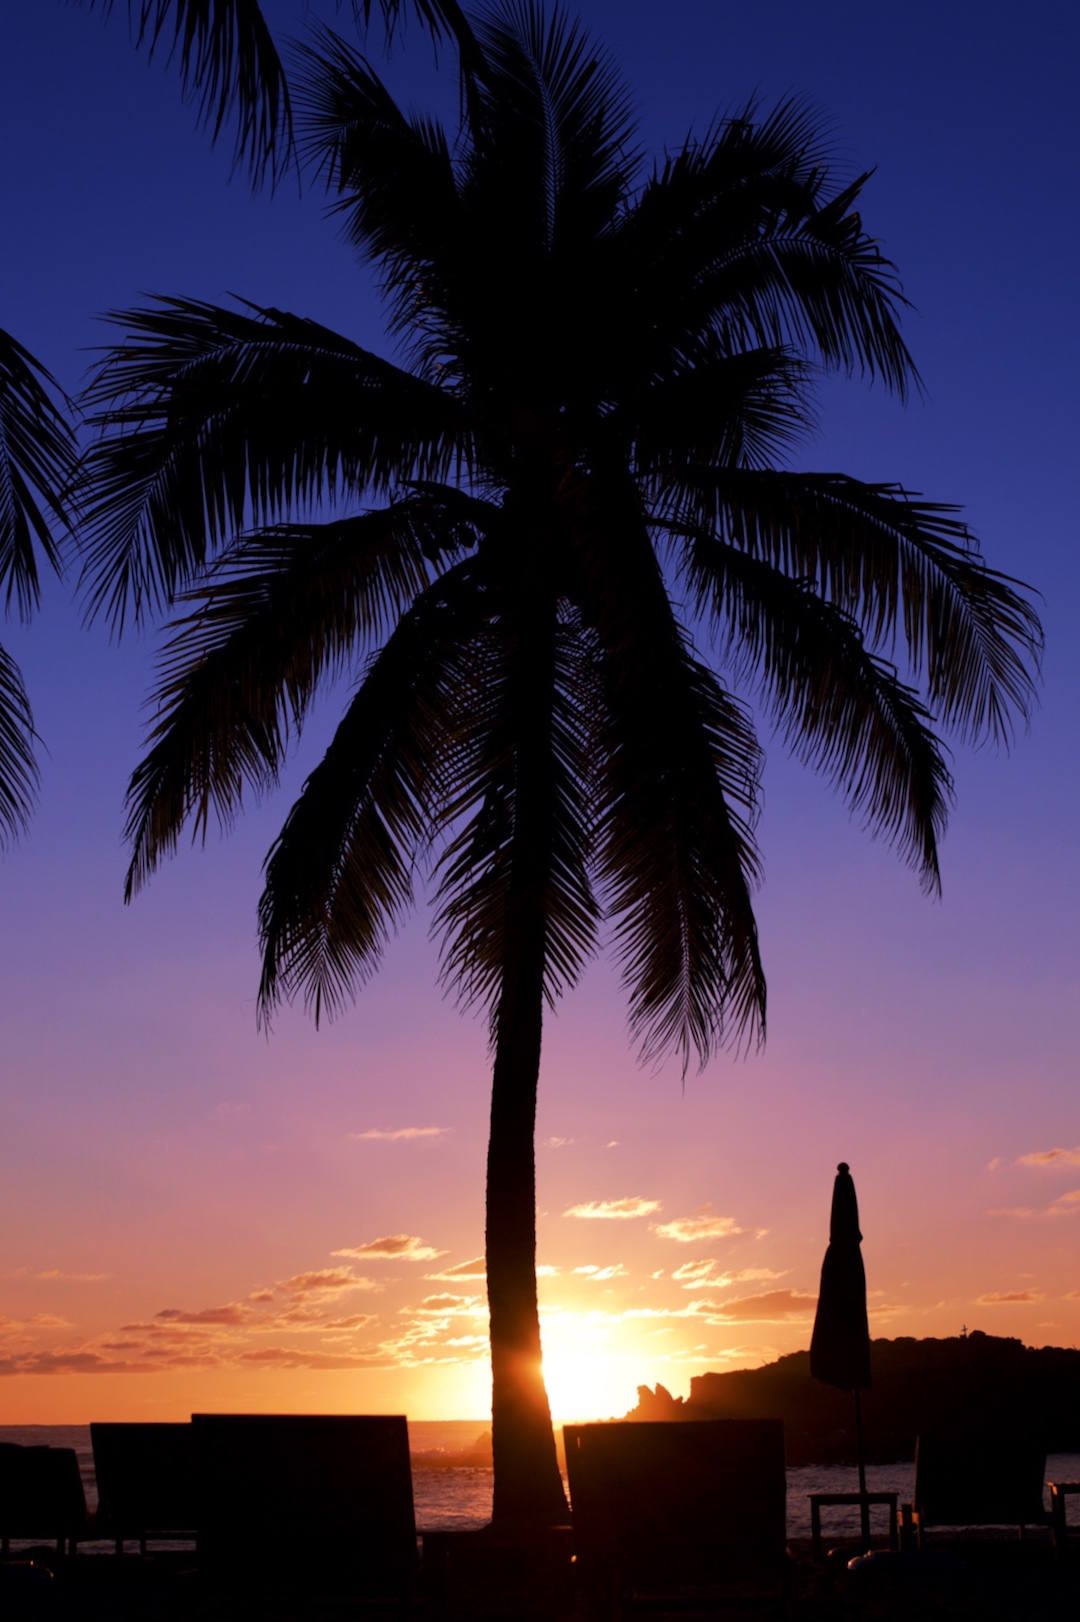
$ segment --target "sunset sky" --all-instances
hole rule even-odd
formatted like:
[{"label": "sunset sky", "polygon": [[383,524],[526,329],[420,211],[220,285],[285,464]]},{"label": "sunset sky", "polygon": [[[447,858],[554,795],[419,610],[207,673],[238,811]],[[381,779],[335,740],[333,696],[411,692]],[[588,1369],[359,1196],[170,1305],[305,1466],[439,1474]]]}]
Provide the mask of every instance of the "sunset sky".
[{"label": "sunset sky", "polygon": [[[1080,1115],[1077,1068],[1080,553],[1075,483],[1078,448],[1077,18],[1061,4],[985,5],[971,34],[961,5],[718,5],[715,0],[585,0],[577,9],[612,47],[632,86],[651,150],[747,99],[800,92],[829,118],[842,171],[877,165],[863,217],[897,263],[915,308],[906,327],[929,397],[905,409],[855,381],[822,389],[820,434],[797,465],[893,481],[964,506],[990,561],[1039,587],[1047,635],[1042,706],[1010,754],[956,750],[957,806],[944,847],[944,900],[932,903],[887,847],[866,837],[827,787],[770,744],[760,838],[767,870],[758,908],[770,991],[768,1049],[697,1073],[637,1066],[614,973],[600,960],[546,1028],[538,1128],[539,1252],[546,1373],[557,1419],[625,1411],[642,1381],[685,1392],[693,1373],[755,1363],[808,1344],[836,1161],[849,1160],[857,1183],[874,1334],[956,1334],[964,1324],[1042,1344],[1080,1345]],[[318,1033],[299,1010],[282,1013],[269,1040],[255,1030],[255,913],[262,857],[338,713],[340,693],[321,704],[280,795],[249,810],[231,836],[180,852],[129,910],[121,905],[123,788],[139,753],[154,636],[109,645],[103,627],[84,629],[70,589],[50,585],[37,621],[0,630],[25,672],[43,742],[41,799],[30,836],[1,862],[0,1424],[176,1417],[204,1408],[405,1411],[414,1419],[484,1416],[489,1399],[482,1255],[488,1064],[485,1025],[442,998],[424,913],[400,936],[354,1011]],[[95,315],[151,292],[245,296],[332,324],[370,347],[386,349],[371,275],[338,239],[315,188],[251,197],[181,104],[175,75],[134,55],[118,7],[111,25],[51,0],[1,8],[0,133],[4,154],[0,320],[75,390],[102,332]],[[389,65],[406,101],[432,96],[431,50],[413,32]],[[269,0],[264,9],[283,36],[334,5]],[[452,119],[456,88],[448,72],[436,102]]]}]

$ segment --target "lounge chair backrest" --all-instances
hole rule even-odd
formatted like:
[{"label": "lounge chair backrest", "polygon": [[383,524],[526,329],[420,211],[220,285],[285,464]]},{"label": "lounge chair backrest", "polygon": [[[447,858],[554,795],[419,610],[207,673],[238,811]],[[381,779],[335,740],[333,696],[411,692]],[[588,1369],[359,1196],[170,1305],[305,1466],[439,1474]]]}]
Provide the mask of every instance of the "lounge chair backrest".
[{"label": "lounge chair backrest", "polygon": [[83,1532],[86,1520],[86,1502],[76,1453],[73,1449],[0,1443],[0,1537],[22,1539],[57,1539],[75,1537]]},{"label": "lounge chair backrest", "polygon": [[786,1487],[783,1424],[769,1419],[672,1422],[616,1422],[564,1427],[576,1549],[583,1568],[614,1567],[626,1586],[648,1588],[778,1576],[784,1570],[786,1545]]},{"label": "lounge chair backrest", "polygon": [[101,1523],[113,1537],[193,1536],[196,1528],[195,1463],[193,1429],[189,1423],[94,1423],[90,1426]]},{"label": "lounge chair backrest", "polygon": [[248,1572],[261,1566],[273,1572],[296,1563],[348,1572],[359,1585],[374,1587],[406,1582],[418,1561],[407,1426],[404,1416],[193,1415],[198,1486],[200,1552],[210,1566],[233,1563]]},{"label": "lounge chair backrest", "polygon": [[914,1504],[924,1525],[946,1526],[1035,1525],[1047,1519],[1042,1500],[1046,1450],[1029,1437],[997,1434],[990,1428],[978,1431],[933,1432],[917,1437]]}]

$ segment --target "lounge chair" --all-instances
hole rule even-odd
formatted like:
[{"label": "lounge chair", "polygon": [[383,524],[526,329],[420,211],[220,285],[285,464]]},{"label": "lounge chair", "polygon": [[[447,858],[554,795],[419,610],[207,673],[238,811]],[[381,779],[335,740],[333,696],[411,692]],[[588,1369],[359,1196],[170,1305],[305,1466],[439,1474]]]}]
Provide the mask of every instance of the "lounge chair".
[{"label": "lounge chair", "polygon": [[159,1541],[194,1540],[196,1532],[194,1431],[189,1423],[92,1423],[90,1428],[99,1501],[94,1535],[114,1538],[118,1555],[123,1552],[124,1540],[137,1539],[144,1556],[148,1539]]},{"label": "lounge chair", "polygon": [[404,1416],[195,1415],[191,1418],[195,1444],[200,1565],[215,1578],[276,1585],[280,1581],[407,1600],[418,1562],[407,1426]]},{"label": "lounge chair", "polygon": [[901,1506],[901,1541],[908,1548],[914,1536],[922,1548],[926,1532],[932,1528],[1018,1527],[1022,1537],[1027,1526],[1048,1526],[1050,1517],[1042,1504],[1046,1451],[1028,1436],[1009,1436],[988,1428],[977,1431],[934,1432],[917,1437],[913,1502]]},{"label": "lounge chair", "polygon": [[69,1548],[73,1551],[77,1539],[86,1535],[88,1520],[85,1497],[76,1452],[72,1449],[4,1443],[0,1445],[0,1546],[4,1555],[8,1555],[11,1540],[53,1541],[61,1555]]},{"label": "lounge chair", "polygon": [[620,1422],[565,1426],[564,1433],[577,1557],[593,1614],[618,1617],[632,1610],[721,1605],[746,1600],[789,1605],[790,1563],[786,1546],[786,1487],[783,1423],[772,1419],[672,1422]]}]

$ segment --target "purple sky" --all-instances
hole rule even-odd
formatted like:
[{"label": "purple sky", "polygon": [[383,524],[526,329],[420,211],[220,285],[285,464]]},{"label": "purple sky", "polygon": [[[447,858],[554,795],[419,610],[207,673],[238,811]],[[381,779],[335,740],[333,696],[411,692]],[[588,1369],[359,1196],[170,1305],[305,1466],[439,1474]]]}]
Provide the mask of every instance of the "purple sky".
[{"label": "purple sky", "polygon": [[[844,169],[877,165],[863,215],[898,264],[916,309],[906,328],[930,397],[906,409],[854,382],[827,386],[820,435],[796,464],[889,480],[962,504],[991,561],[1041,589],[1047,638],[1043,704],[1011,754],[956,752],[958,804],[944,848],[944,901],[930,904],[887,847],[867,841],[826,785],[768,748],[760,916],[771,998],[767,1052],[687,1077],[635,1067],[612,974],[600,963],[547,1030],[540,1118],[541,1255],[555,1408],[593,1411],[604,1398],[573,1382],[575,1361],[609,1369],[615,1407],[645,1378],[684,1388],[690,1373],[806,1344],[836,1159],[853,1163],[877,1333],[954,1333],[964,1321],[1038,1342],[1079,1342],[1080,1109],[1076,1104],[1078,556],[1073,488],[1077,441],[1076,21],[1067,7],[986,5],[970,32],[961,7],[774,4],[767,8],[674,0],[667,7],[599,0],[578,7],[625,68],[653,149],[747,99],[800,92],[829,117]],[[404,1406],[417,1417],[484,1410],[482,1285],[430,1279],[480,1251],[487,1080],[484,1028],[441,1001],[423,916],[403,935],[353,1014],[317,1035],[299,1012],[282,1015],[269,1044],[255,1032],[255,911],[263,853],[338,711],[334,695],[321,706],[281,795],[249,812],[229,840],[179,854],[130,910],[121,906],[123,789],[137,757],[154,637],[110,647],[101,628],[84,631],[68,591],[50,587],[38,621],[0,633],[23,665],[44,743],[41,802],[30,837],[2,862],[3,1129],[0,1133],[0,1371],[0,1421],[187,1411],[209,1397],[269,1406]],[[317,193],[251,197],[181,106],[174,75],[133,55],[123,27],[41,0],[5,8],[0,31],[0,133],[6,155],[0,319],[74,390],[102,333],[95,314],[154,290],[277,304],[384,348],[371,278],[337,239]],[[390,64],[405,99],[430,94],[431,53],[413,34]],[[445,1257],[345,1259],[332,1254],[402,1233]],[[660,1209],[593,1222],[564,1215],[578,1204],[634,1198]],[[658,1230],[708,1205],[722,1222],[685,1245]],[[271,0],[264,9],[283,36],[326,7]],[[395,1141],[349,1134],[443,1128]],[[670,1277],[680,1264],[712,1261],[699,1279]]]}]

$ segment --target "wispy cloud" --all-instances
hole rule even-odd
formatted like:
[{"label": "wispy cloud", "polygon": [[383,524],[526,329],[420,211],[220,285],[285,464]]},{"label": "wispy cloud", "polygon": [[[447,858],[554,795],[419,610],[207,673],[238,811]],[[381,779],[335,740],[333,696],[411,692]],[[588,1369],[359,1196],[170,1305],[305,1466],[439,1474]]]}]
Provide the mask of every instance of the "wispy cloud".
[{"label": "wispy cloud", "polygon": [[54,1267],[37,1272],[35,1276],[39,1281],[60,1282],[65,1282],[89,1285],[107,1281],[113,1276],[109,1273],[90,1273],[70,1272]]},{"label": "wispy cloud", "polygon": [[360,1131],[353,1131],[348,1134],[349,1138],[355,1141],[372,1141],[395,1142],[435,1139],[447,1135],[452,1129],[447,1127],[433,1126],[416,1127],[416,1126],[391,1129],[371,1128]]},{"label": "wispy cloud", "polygon": [[485,1260],[483,1256],[478,1256],[469,1260],[452,1265],[437,1272],[425,1274],[426,1279],[443,1282],[482,1282],[486,1276]]},{"label": "wispy cloud", "polygon": [[977,1304],[984,1307],[1023,1304],[1034,1304],[1042,1301],[1044,1297],[1041,1293],[1028,1289],[1023,1290],[999,1292],[987,1292],[977,1298]]},{"label": "wispy cloud", "polygon": [[541,1146],[550,1149],[558,1149],[572,1145],[576,1142],[576,1138],[565,1136],[551,1136],[542,1141]]},{"label": "wispy cloud", "polygon": [[389,1260],[415,1262],[433,1260],[449,1253],[426,1244],[419,1236],[404,1234],[380,1236],[357,1246],[334,1250],[331,1254],[336,1257],[363,1260]]},{"label": "wispy cloud", "polygon": [[719,1271],[720,1264],[714,1259],[702,1259],[684,1263],[672,1272],[672,1279],[680,1284],[683,1289],[692,1290],[707,1288],[728,1288],[739,1283],[762,1282],[775,1280],[787,1275],[788,1269],[778,1271],[764,1267],[751,1267],[733,1271]]},{"label": "wispy cloud", "polygon": [[[380,1288],[374,1281],[355,1274],[348,1268],[327,1268],[299,1273],[277,1283],[277,1290],[289,1295],[324,1294],[348,1290],[372,1290]],[[349,1252],[335,1252],[334,1255],[347,1255]]]},{"label": "wispy cloud", "polygon": [[627,1269],[621,1262],[604,1266],[596,1264],[588,1264],[577,1266],[573,1269],[573,1274],[587,1278],[592,1282],[605,1282],[613,1279],[627,1276]]},{"label": "wispy cloud", "polygon": [[753,1296],[738,1298],[721,1304],[713,1321],[772,1322],[811,1318],[816,1305],[817,1295],[790,1290],[777,1290]]},{"label": "wispy cloud", "polygon": [[993,1217],[1003,1217],[1023,1221],[1042,1219],[1051,1219],[1080,1214],[1080,1188],[1063,1192],[1051,1204],[1041,1207],[1019,1206],[990,1208],[986,1214]]},{"label": "wispy cloud", "polygon": [[1056,1147],[1045,1150],[1031,1152],[1018,1158],[1017,1165],[1040,1168],[1062,1166],[1080,1167],[1080,1145],[1072,1148]]},{"label": "wispy cloud", "polygon": [[155,1321],[161,1323],[174,1323],[186,1325],[225,1326],[242,1326],[250,1323],[258,1316],[252,1307],[242,1303],[229,1303],[219,1307],[189,1311],[174,1308],[164,1309],[155,1314]]},{"label": "wispy cloud", "polygon": [[589,1220],[627,1220],[645,1217],[661,1209],[661,1202],[636,1196],[610,1200],[587,1201],[572,1206],[562,1213],[567,1217]]},{"label": "wispy cloud", "polygon": [[682,1243],[692,1243],[712,1239],[733,1237],[744,1231],[734,1218],[716,1214],[710,1202],[701,1207],[695,1215],[653,1225],[653,1230],[658,1236]]}]

